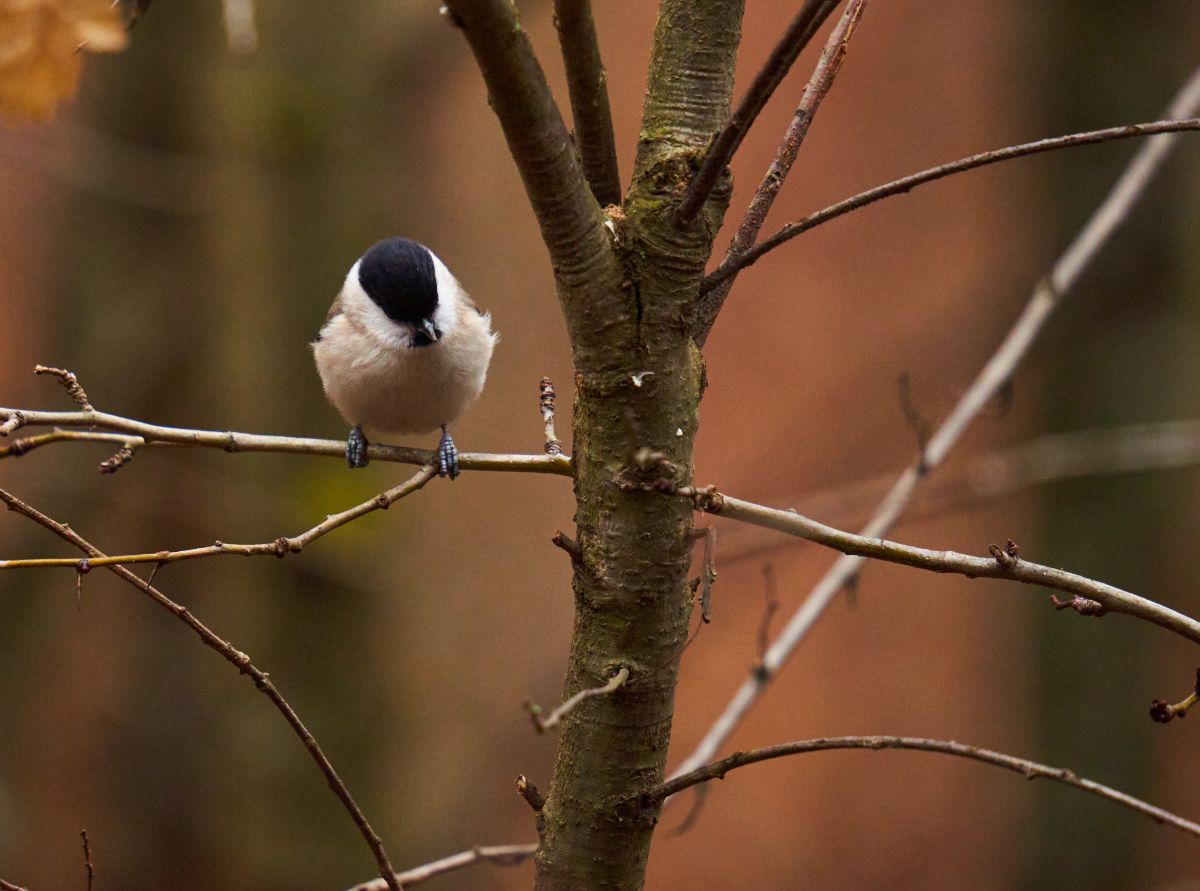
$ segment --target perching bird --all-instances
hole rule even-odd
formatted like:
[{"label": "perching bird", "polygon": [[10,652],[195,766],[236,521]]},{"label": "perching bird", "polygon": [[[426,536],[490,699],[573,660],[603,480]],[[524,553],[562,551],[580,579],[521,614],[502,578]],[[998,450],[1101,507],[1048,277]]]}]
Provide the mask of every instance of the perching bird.
[{"label": "perching bird", "polygon": [[353,469],[368,465],[366,428],[382,433],[419,433],[441,428],[442,434],[436,455],[438,475],[453,478],[458,475],[458,455],[447,428],[481,392],[497,337],[490,328],[490,316],[478,308],[444,264],[425,246],[404,238],[391,238],[374,245],[353,264],[313,346],[317,368],[327,397],[351,428],[347,446],[347,461]]}]

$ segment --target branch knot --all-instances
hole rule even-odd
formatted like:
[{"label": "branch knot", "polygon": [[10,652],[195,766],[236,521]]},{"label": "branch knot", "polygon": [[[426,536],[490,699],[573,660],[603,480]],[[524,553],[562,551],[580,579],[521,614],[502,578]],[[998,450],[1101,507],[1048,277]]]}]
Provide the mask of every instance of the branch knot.
[{"label": "branch knot", "polygon": [[1019,560],[1019,546],[1012,539],[1008,539],[1003,549],[995,544],[989,544],[988,549],[991,555],[1005,572],[1013,572]]},{"label": "branch knot", "polygon": [[1107,612],[1107,608],[1098,601],[1078,595],[1074,596],[1069,600],[1061,600],[1052,594],[1050,599],[1055,609],[1059,610],[1070,608],[1082,616],[1100,617]]}]

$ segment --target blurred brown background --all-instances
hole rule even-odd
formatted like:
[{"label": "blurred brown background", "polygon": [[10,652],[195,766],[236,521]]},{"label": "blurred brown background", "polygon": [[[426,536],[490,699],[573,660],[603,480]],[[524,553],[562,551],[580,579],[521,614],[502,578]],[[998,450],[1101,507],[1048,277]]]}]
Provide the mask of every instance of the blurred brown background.
[{"label": "blurred brown background", "polygon": [[[69,409],[60,388],[29,373],[38,361],[76,370],[98,408],[171,425],[340,437],[346,432],[323,400],[307,346],[348,266],[371,241],[400,232],[430,244],[493,316],[502,338],[486,394],[455,431],[467,451],[538,451],[536,380],[546,373],[569,395],[571,371],[545,253],[466,45],[428,3],[262,3],[258,52],[242,58],[227,50],[218,3],[154,4],[124,54],[87,59],[82,94],[49,125],[0,129],[0,405]],[[295,559],[201,561],[164,567],[156,581],[266,669],[318,738],[403,869],[473,845],[534,840],[533,820],[511,783],[518,772],[547,785],[557,741],[533,734],[520,703],[558,701],[572,617],[567,561],[548,539],[571,519],[569,484],[559,478],[467,474],[335,533]],[[162,610],[103,572],[86,576],[80,611],[69,570],[0,574],[0,876],[41,890],[83,883],[78,830],[89,828],[100,889],[341,889],[374,873],[366,848],[295,737],[262,696]],[[805,493],[900,469],[916,452],[895,381],[907,372],[915,405],[931,420],[946,413],[1135,147],[1122,143],[1004,164],[922,189],[807,234],[742,276],[712,336],[696,477],[748,498],[805,509]],[[839,599],[731,742],[730,750],[819,735],[877,732],[954,738],[1071,768],[1193,818],[1200,817],[1193,722],[1154,726],[1145,715],[1152,697],[1182,698],[1199,660],[1186,642],[1119,616],[1097,622],[1050,610],[1041,591],[871,566],[852,603]],[[684,809],[669,811],[652,849],[649,888],[1200,888],[1195,841],[1094,798],[972,764],[916,753],[831,753],[749,768],[715,787],[695,828],[674,836]],[[879,182],[984,149],[1056,133],[1156,118],[1198,58],[1200,6],[1173,2],[878,2],[870,7],[771,221],[776,225]],[[957,459],[1046,432],[1200,416],[1199,144],[1188,136],[1144,203],[1055,318],[1017,378],[1013,408],[979,420]],[[379,464],[354,475],[332,460],[149,449],[113,478],[95,473],[107,449],[68,443],[0,464],[0,482],[114,553],[291,535],[393,483],[407,470]],[[896,538],[976,553],[1011,536],[1032,559],[1080,570],[1197,614],[1200,472],[1188,468],[1063,482],[951,516],[929,504]],[[737,557],[777,540],[722,527],[714,622],[685,654],[671,763],[687,755],[755,661],[766,563],[773,565],[784,619],[834,557],[812,545]],[[597,0],[624,175],[635,145],[654,3]],[[814,60],[807,51],[735,161],[734,224],[772,154]],[[738,93],[796,5],[749,0]],[[69,554],[44,531],[12,515],[0,518],[2,556]],[[445,888],[528,888],[530,869],[481,866],[437,881]],[[526,2],[523,19],[565,103],[548,2]]]}]

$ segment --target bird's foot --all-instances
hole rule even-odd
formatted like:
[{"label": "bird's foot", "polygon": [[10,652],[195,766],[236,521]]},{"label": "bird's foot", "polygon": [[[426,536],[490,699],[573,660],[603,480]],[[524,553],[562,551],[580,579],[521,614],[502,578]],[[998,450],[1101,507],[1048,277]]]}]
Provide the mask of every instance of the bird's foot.
[{"label": "bird's foot", "polygon": [[370,461],[367,452],[369,443],[360,426],[355,425],[350,431],[347,442],[346,455],[348,465],[352,469],[365,468]]},{"label": "bird's foot", "polygon": [[459,475],[458,450],[444,424],[441,438],[435,454],[438,474],[441,477],[448,477],[453,480]]}]

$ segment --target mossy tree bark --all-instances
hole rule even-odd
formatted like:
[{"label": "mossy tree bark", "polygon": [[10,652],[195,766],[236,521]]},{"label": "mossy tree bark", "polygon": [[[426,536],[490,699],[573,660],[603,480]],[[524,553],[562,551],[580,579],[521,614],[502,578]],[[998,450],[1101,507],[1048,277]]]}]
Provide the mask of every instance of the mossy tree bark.
[{"label": "mossy tree bark", "polygon": [[[744,0],[661,0],[634,175],[621,211],[599,207],[536,58],[510,0],[448,0],[477,60],[547,244],[572,347],[575,369],[574,456],[578,556],[573,581],[576,615],[565,694],[602,685],[624,666],[629,680],[613,694],[589,699],[564,720],[555,776],[539,820],[537,889],[639,888],[642,884],[657,811],[617,814],[617,804],[662,781],[669,739],[679,658],[686,636],[693,600],[687,576],[692,529],[690,504],[639,488],[668,472],[680,483],[689,482],[704,374],[703,361],[689,333],[699,283],[730,194],[727,174],[696,221],[681,227],[675,216],[683,191],[711,138],[728,117]],[[644,449],[662,456],[643,470],[635,458]]]}]

